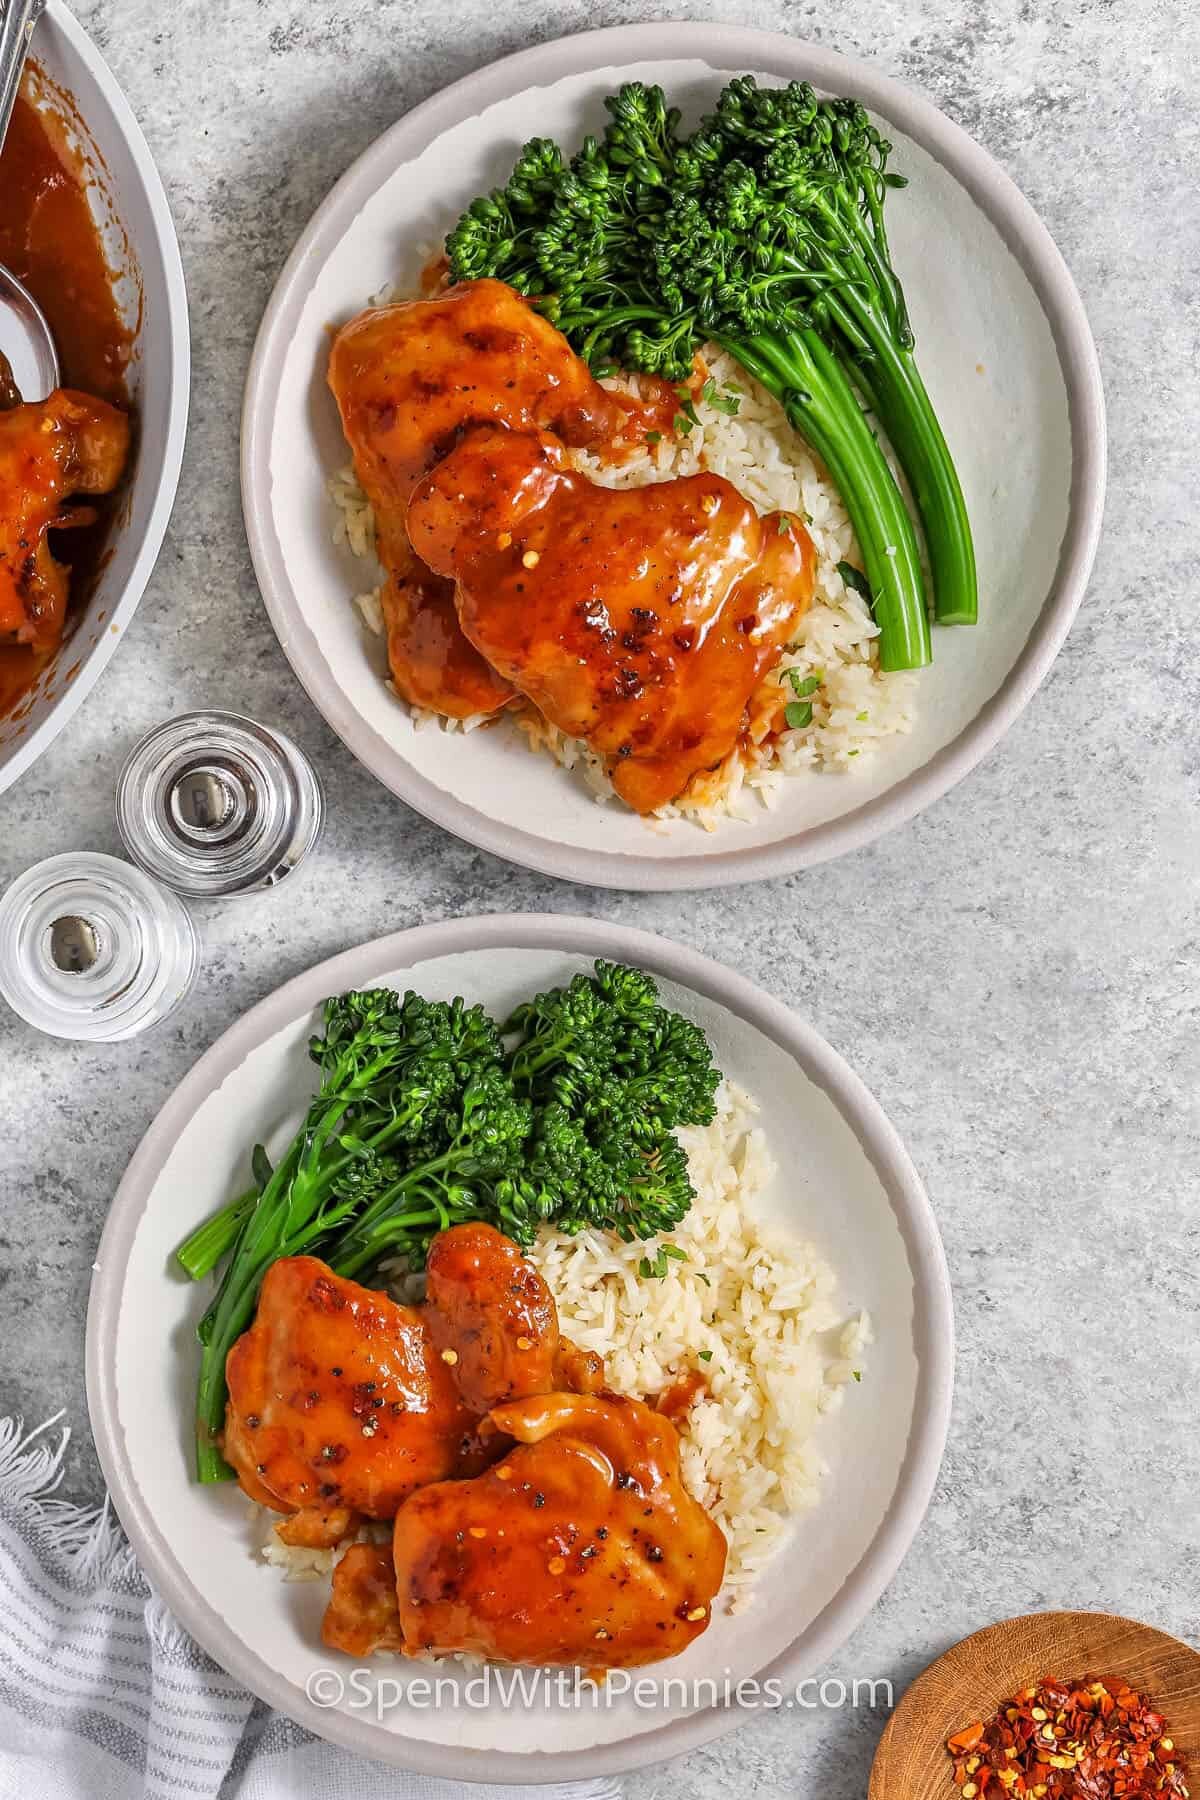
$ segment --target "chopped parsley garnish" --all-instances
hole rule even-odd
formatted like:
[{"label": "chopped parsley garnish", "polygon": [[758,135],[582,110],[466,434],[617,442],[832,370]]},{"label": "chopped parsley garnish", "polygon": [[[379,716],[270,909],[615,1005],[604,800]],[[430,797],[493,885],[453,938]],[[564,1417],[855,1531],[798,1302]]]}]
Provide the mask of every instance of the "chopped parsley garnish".
[{"label": "chopped parsley garnish", "polygon": [[673,420],[673,428],[676,434],[685,437],[691,434],[695,423],[694,418],[688,417],[683,411],[676,414]]},{"label": "chopped parsley garnish", "polygon": [[792,532],[793,522],[789,515],[781,512],[778,517],[777,532],[780,535],[788,534]]},{"label": "chopped parsley garnish", "polygon": [[862,1377],[862,1372],[859,1370],[854,1370],[852,1373],[855,1382],[861,1383]]},{"label": "chopped parsley garnish", "polygon": [[640,1261],[638,1271],[642,1279],[664,1279],[668,1271],[668,1259],[687,1261],[687,1252],[672,1244],[664,1244],[659,1247],[653,1260],[644,1256]]},{"label": "chopped parsley garnish", "polygon": [[718,387],[714,378],[710,376],[705,382],[701,391],[701,398],[717,410],[729,416],[736,416],[740,409],[740,397],[736,390],[732,389],[723,390]]},{"label": "chopped parsley garnish", "polygon": [[821,685],[821,676],[817,674],[802,678],[798,669],[792,668],[787,671],[787,676],[796,699],[806,699],[815,693]]},{"label": "chopped parsley garnish", "polygon": [[711,1350],[701,1350],[697,1352],[699,1359],[707,1363],[711,1361],[713,1353]]},{"label": "chopped parsley garnish", "polygon": [[813,708],[811,702],[791,702],[785,708],[785,720],[788,728],[794,730],[804,729],[812,723],[813,715]]},{"label": "chopped parsley garnish", "polygon": [[645,443],[652,445],[656,445],[661,441],[662,433],[656,430],[645,433]]}]

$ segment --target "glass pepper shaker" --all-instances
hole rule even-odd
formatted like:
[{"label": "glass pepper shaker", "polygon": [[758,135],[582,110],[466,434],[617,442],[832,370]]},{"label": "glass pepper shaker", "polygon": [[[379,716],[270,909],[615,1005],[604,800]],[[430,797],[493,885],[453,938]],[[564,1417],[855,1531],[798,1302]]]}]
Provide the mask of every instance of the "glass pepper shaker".
[{"label": "glass pepper shaker", "polygon": [[112,1042],[131,1038],[165,1019],[185,997],[194,979],[199,959],[197,937],[189,914],[176,896],[156,886],[141,871],[116,858],[96,853],[76,852],[48,858],[17,877],[0,900],[0,994],[22,1018],[44,1032],[63,1039]]},{"label": "glass pepper shaker", "polygon": [[324,819],[323,795],[314,769],[296,745],[285,735],[234,713],[204,711],[180,715],[154,728],[134,747],[119,778],[116,801],[118,829],[128,854],[142,870],[190,899],[212,898],[254,893],[276,886],[295,872],[318,840]]}]

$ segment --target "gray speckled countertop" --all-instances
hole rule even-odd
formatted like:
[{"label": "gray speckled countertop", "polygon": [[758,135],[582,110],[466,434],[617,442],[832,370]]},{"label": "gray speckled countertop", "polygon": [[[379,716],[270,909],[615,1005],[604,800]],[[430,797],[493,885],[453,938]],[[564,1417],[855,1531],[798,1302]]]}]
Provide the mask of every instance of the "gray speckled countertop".
[{"label": "gray speckled countertop", "polygon": [[[171,195],[189,284],[194,334],[194,410],[183,481],[163,556],[125,645],[83,711],[0,808],[0,881],[43,855],[77,846],[113,850],[112,785],[126,748],[169,708],[217,703],[284,724],[322,769],[332,819],[311,879],[282,895],[204,913],[205,967],[185,1011],[141,1043],[101,1050],[59,1045],[0,1017],[1,1410],[36,1419],[64,1405],[76,1430],[66,1492],[98,1493],[81,1381],[84,1314],[93,1252],[111,1194],[136,1143],[177,1080],[221,1030],[282,980],[345,945],[425,919],[511,908],[593,913],[661,931],[736,965],[803,1011],[856,1066],[902,1131],[926,1179],[945,1237],[959,1312],[958,1388],[948,1453],[929,1518],[888,1594],[838,1658],[834,1674],[906,1680],[957,1636],[1013,1611],[1071,1605],[1128,1611],[1200,1643],[1195,1554],[1200,1474],[1196,1171],[1200,1167],[1197,750],[1195,447],[1200,438],[1196,69],[1200,64],[1200,14],[1185,0],[842,0],[740,0],[653,9],[642,0],[576,0],[538,9],[480,0],[430,10],[402,0],[311,6],[292,0],[76,0],[143,124]],[[1105,363],[1114,475],[1100,560],[1083,612],[1052,675],[1000,749],[951,796],[871,850],[768,887],[661,898],[590,892],[522,873],[441,834],[405,810],[350,759],[295,684],[260,604],[243,538],[237,479],[237,423],[246,358],[273,280],[302,226],[332,183],[383,127],[446,82],[537,37],[665,14],[787,29],[866,56],[927,92],[1001,160],[1048,221],[1083,291]],[[689,1759],[685,1783],[698,1800],[725,1794],[840,1800],[861,1795],[883,1715],[786,1712],[762,1718]],[[683,1771],[665,1767],[629,1780],[635,1800],[678,1792]]]}]

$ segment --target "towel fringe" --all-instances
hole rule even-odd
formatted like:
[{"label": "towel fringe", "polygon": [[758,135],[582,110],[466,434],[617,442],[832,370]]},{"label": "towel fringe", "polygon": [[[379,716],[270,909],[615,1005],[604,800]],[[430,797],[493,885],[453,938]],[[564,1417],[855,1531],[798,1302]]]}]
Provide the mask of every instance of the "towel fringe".
[{"label": "towel fringe", "polygon": [[167,1660],[175,1663],[195,1654],[195,1647],[189,1636],[154,1590],[144,1608],[143,1616],[154,1647]]},{"label": "towel fringe", "polygon": [[0,1420],[0,1501],[19,1505],[44,1501],[60,1484],[63,1472],[62,1464],[71,1436],[70,1427],[63,1426],[57,1444],[40,1440],[57,1426],[65,1415],[62,1409],[29,1431],[21,1415]]},{"label": "towel fringe", "polygon": [[82,1506],[53,1498],[64,1474],[63,1461],[72,1434],[69,1426],[62,1426],[56,1441],[48,1439],[65,1415],[61,1410],[30,1430],[20,1416],[0,1419],[0,1508],[7,1508],[32,1521],[60,1563],[63,1576],[71,1584],[90,1589],[104,1584],[126,1582],[138,1574],[138,1564],[107,1498],[98,1506]]}]

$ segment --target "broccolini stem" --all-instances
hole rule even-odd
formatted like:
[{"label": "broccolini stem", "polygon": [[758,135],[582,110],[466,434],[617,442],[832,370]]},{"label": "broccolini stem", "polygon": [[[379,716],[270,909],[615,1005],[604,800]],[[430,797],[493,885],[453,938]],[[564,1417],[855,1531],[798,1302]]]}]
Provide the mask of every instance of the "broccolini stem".
[{"label": "broccolini stem", "polygon": [[192,1233],[176,1251],[176,1259],[192,1280],[197,1281],[209,1274],[234,1245],[240,1232],[253,1210],[258,1197],[258,1188],[248,1191],[214,1214]]},{"label": "broccolini stem", "polygon": [[372,1228],[369,1238],[354,1251],[332,1259],[330,1265],[336,1274],[345,1278],[353,1278],[369,1264],[375,1261],[389,1248],[396,1249],[415,1232],[446,1229],[450,1222],[450,1213],[443,1207],[429,1206],[383,1219]]},{"label": "broccolini stem", "polygon": [[935,616],[940,625],[976,624],[978,613],[978,583],[974,548],[968,513],[958,476],[937,417],[911,352],[898,349],[889,339],[869,363],[853,358],[850,368],[884,428],[909,481],[924,532],[929,561]]},{"label": "broccolini stem", "polygon": [[[268,1217],[267,1195],[274,1196],[269,1205],[278,1207],[279,1199],[296,1180],[300,1194],[329,1195],[336,1191],[338,1180],[366,1149],[379,1151],[404,1131],[412,1116],[412,1109],[394,1114],[373,1136],[363,1137],[360,1150],[345,1150],[321,1164],[321,1156],[332,1133],[345,1117],[341,1103],[336,1103],[324,1114],[320,1126],[301,1134],[249,1210],[245,1223],[247,1231],[259,1220],[260,1206]],[[208,1344],[225,1290],[241,1259],[241,1243],[233,1238],[234,1255],[216,1297],[199,1324],[197,1334],[202,1343]],[[295,1204],[293,1197],[277,1229],[285,1233],[291,1228]],[[320,1166],[320,1181],[314,1188],[314,1171]],[[217,1226],[221,1213],[206,1223]],[[310,1173],[302,1175],[305,1163]],[[300,1223],[312,1214],[304,1213]]]},{"label": "broccolini stem", "polygon": [[862,552],[879,632],[880,667],[887,671],[916,669],[931,662],[929,629],[916,536],[900,491],[839,362],[816,330],[805,330],[785,339],[764,336],[741,340],[721,338],[722,345],[783,403],[790,419],[825,463],[849,513]]},{"label": "broccolini stem", "polygon": [[[868,301],[852,286],[822,297],[830,320],[846,341],[850,370],[886,432],[911,486],[925,536],[932,582],[935,615],[939,625],[974,624],[978,616],[978,589],[974,547],[965,500],[944,435],[911,351],[898,345],[885,320],[878,319]],[[859,348],[863,336],[871,347],[865,356]]]},{"label": "broccolini stem", "polygon": [[[388,1189],[376,1197],[354,1222],[339,1244],[330,1246],[326,1257],[336,1274],[351,1277],[374,1258],[375,1252],[372,1247],[379,1231],[389,1224],[396,1203],[406,1197],[419,1195],[429,1181],[462,1160],[462,1153],[457,1145],[438,1157],[408,1171]],[[434,1217],[448,1223],[449,1211],[433,1200]]]}]

